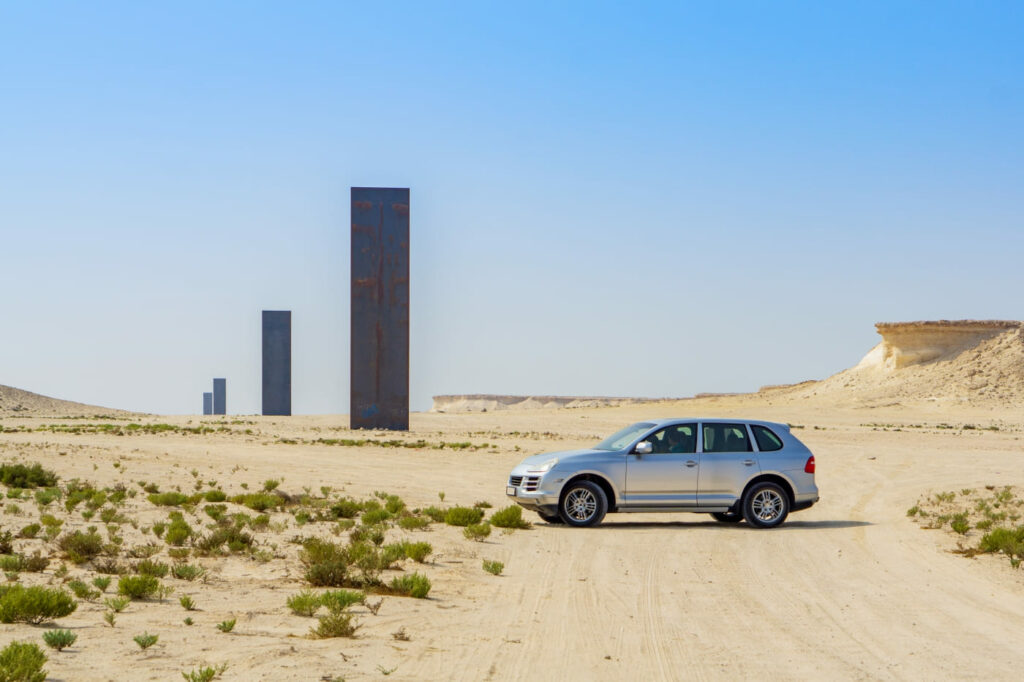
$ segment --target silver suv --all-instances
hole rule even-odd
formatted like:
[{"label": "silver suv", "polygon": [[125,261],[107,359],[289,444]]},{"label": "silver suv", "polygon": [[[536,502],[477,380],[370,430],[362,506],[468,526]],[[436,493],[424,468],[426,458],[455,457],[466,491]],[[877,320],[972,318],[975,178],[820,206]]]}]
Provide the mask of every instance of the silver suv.
[{"label": "silver suv", "polygon": [[812,452],[791,433],[787,424],[733,419],[664,419],[641,422],[628,426],[589,449],[548,453],[529,457],[513,469],[505,492],[523,507],[537,511],[544,521],[582,527],[599,524],[607,512],[656,512],[661,511],[711,513],[719,522],[734,523],[744,520],[756,528],[771,528],[782,524],[790,512],[808,508],[820,499],[814,478],[815,462]]}]

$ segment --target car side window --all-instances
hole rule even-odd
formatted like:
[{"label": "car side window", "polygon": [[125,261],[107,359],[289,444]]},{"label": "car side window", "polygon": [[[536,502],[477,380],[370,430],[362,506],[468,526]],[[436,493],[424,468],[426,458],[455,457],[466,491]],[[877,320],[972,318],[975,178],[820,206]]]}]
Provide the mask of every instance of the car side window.
[{"label": "car side window", "polygon": [[759,449],[762,452],[774,451],[782,449],[783,444],[780,438],[772,431],[766,427],[758,425],[752,425],[752,430]]},{"label": "car side window", "polygon": [[753,450],[744,424],[714,423],[703,425],[703,452],[707,453],[728,452],[749,452]]},{"label": "car side window", "polygon": [[652,454],[687,453],[696,453],[696,424],[683,424],[670,426],[655,433],[645,439],[652,443]]}]

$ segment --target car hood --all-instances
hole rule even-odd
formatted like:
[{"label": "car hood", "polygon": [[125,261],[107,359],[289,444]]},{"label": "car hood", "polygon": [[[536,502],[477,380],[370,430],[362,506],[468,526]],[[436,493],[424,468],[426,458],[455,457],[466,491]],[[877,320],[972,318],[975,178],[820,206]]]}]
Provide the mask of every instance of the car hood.
[{"label": "car hood", "polygon": [[521,462],[519,466],[539,465],[552,459],[557,458],[560,464],[565,461],[578,457],[589,456],[597,454],[608,454],[609,451],[592,449],[578,449],[573,450],[550,452],[543,453],[526,458]]}]

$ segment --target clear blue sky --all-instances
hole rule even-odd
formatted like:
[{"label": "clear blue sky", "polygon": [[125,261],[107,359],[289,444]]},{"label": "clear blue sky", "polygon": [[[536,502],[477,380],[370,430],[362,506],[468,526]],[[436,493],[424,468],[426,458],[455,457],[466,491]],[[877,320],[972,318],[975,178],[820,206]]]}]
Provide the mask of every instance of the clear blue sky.
[{"label": "clear blue sky", "polygon": [[167,413],[196,412],[213,376],[228,377],[229,412],[260,410],[259,317],[261,309],[293,309],[294,409],[298,414],[348,411],[348,190],[351,185],[409,186],[412,193],[412,407],[426,410],[432,394],[474,392],[680,396],[822,377],[853,364],[875,343],[874,321],[946,318],[1024,318],[1024,14],[1019,3],[911,2],[579,3],[212,3],[2,3],[0,11],[0,383],[100,405]]}]

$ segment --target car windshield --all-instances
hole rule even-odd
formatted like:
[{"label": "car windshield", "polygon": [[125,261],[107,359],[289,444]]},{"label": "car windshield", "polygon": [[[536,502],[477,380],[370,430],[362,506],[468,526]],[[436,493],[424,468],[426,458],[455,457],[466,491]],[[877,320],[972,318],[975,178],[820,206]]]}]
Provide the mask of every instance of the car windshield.
[{"label": "car windshield", "polygon": [[641,422],[629,426],[622,429],[594,446],[594,449],[613,451],[623,449],[642,434],[656,425],[653,423]]}]

